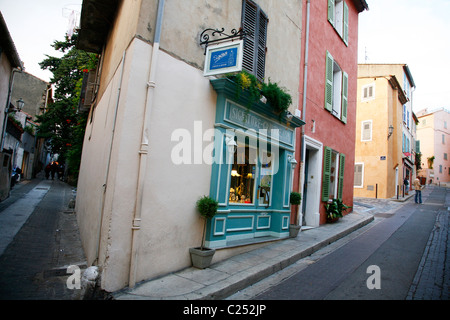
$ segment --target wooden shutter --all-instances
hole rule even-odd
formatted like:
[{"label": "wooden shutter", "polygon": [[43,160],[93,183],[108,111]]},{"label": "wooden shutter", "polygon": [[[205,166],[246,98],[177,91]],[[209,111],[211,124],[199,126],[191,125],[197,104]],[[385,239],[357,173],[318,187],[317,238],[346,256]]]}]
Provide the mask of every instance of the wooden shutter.
[{"label": "wooden shutter", "polygon": [[323,170],[322,185],[322,201],[328,201],[329,197],[329,190],[331,171],[331,163],[332,149],[328,147],[325,147],[324,150]]},{"label": "wooden shutter", "polygon": [[348,74],[344,72],[343,71],[342,86],[342,103],[341,118],[342,122],[347,123],[347,119],[348,99]]},{"label": "wooden shutter", "polygon": [[343,11],[343,39],[344,43],[348,46],[349,28],[349,10],[347,5],[344,1],[343,6],[344,6]]},{"label": "wooden shutter", "polygon": [[341,153],[340,155],[339,166],[339,170],[338,193],[338,199],[341,200],[342,200],[343,196],[344,178],[345,160],[345,155]]},{"label": "wooden shutter", "polygon": [[265,13],[261,10],[259,6],[252,1],[248,0],[243,0],[242,19],[242,28],[247,34],[244,40],[243,69],[256,76],[259,80],[263,81],[265,74],[265,63],[266,51],[267,33],[268,19]]},{"label": "wooden shutter", "polygon": [[265,76],[265,68],[266,48],[267,34],[268,18],[262,10],[259,10],[259,16],[258,27],[259,31],[258,36],[257,50],[256,65],[256,75],[259,80],[263,81]]},{"label": "wooden shutter", "polygon": [[328,0],[328,21],[334,25],[334,18],[335,4],[335,0]]},{"label": "wooden shutter", "polygon": [[330,53],[327,50],[326,57],[326,70],[325,91],[325,109],[331,112],[332,111],[333,99],[333,68],[334,60]]}]

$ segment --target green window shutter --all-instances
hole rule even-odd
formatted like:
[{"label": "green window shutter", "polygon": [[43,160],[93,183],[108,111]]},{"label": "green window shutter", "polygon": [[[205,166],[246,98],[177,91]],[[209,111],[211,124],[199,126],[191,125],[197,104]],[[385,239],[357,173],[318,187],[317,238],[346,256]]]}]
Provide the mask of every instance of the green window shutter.
[{"label": "green window shutter", "polygon": [[324,153],[323,176],[322,179],[322,201],[328,201],[329,197],[329,190],[331,171],[331,158],[332,152],[331,148],[325,146]]},{"label": "green window shutter", "polygon": [[334,25],[334,14],[335,4],[335,0],[328,0],[328,21],[332,24]]},{"label": "green window shutter", "polygon": [[327,50],[326,57],[326,71],[325,92],[325,109],[331,112],[332,111],[333,93],[333,68],[334,60],[330,53]]},{"label": "green window shutter", "polygon": [[342,122],[347,123],[347,119],[348,99],[348,74],[344,72],[343,71],[342,88],[342,105],[341,118]]},{"label": "green window shutter", "polygon": [[339,172],[338,191],[338,199],[342,201],[343,195],[344,178],[345,160],[345,156],[344,154],[340,154],[339,167]]},{"label": "green window shutter", "polygon": [[349,28],[349,10],[347,5],[344,1],[343,16],[343,39],[344,43],[348,46]]}]

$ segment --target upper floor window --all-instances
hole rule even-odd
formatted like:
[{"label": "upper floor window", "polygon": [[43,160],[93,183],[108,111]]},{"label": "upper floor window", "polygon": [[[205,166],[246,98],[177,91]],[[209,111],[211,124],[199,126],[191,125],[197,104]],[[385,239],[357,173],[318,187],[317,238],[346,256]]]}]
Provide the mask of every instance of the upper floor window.
[{"label": "upper floor window", "polygon": [[250,0],[244,0],[242,10],[242,20],[241,22],[243,30],[247,32],[247,35],[244,40],[243,61],[243,69],[257,77],[261,81],[263,81],[265,76],[265,69],[266,47],[267,36],[268,18],[267,16],[256,3]]},{"label": "upper floor window", "polygon": [[375,85],[374,83],[366,85],[362,89],[362,101],[364,101],[373,100],[375,97]]},{"label": "upper floor window", "polygon": [[328,0],[328,20],[341,37],[346,45],[348,45],[349,25],[349,10],[347,5],[344,0]]},{"label": "upper floor window", "polygon": [[325,85],[326,89],[325,94],[325,109],[331,112],[335,116],[345,123],[347,122],[348,94],[348,74],[341,69],[338,64],[334,60],[330,53],[327,50],[326,63],[326,78]]}]

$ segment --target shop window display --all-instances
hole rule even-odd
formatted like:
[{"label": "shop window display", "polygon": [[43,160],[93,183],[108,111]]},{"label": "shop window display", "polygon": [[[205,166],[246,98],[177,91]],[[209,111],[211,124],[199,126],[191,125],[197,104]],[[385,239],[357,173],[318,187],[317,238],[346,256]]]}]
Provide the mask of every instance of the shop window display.
[{"label": "shop window display", "polygon": [[234,155],[234,160],[231,172],[231,179],[229,201],[230,204],[253,204],[254,200],[256,169],[256,149],[252,148],[247,145],[239,145]]}]

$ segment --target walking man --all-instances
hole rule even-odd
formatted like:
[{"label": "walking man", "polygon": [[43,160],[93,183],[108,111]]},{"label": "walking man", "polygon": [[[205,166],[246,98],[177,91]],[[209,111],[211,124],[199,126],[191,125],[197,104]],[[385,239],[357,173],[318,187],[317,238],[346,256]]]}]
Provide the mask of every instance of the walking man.
[{"label": "walking man", "polygon": [[416,194],[415,195],[415,203],[419,203],[420,204],[422,203],[421,192],[422,187],[419,179],[417,175],[413,183]]}]

